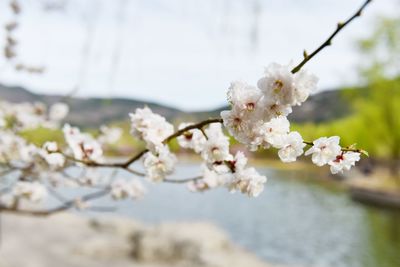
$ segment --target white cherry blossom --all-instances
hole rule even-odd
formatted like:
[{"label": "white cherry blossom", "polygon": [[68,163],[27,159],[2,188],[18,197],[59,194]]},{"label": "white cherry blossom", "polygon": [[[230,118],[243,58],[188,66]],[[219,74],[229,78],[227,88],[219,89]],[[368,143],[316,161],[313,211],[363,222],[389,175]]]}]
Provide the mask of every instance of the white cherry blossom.
[{"label": "white cherry blossom", "polygon": [[262,137],[264,142],[273,146],[277,148],[281,148],[284,144],[286,135],[290,130],[290,124],[287,118],[283,116],[279,116],[281,117],[274,118],[270,120],[271,121],[265,123],[258,129],[260,137],[261,135]]},{"label": "white cherry blossom", "polygon": [[250,113],[255,111],[259,108],[258,104],[262,96],[262,92],[258,88],[254,87],[242,82],[237,81],[232,83],[228,90],[228,100],[232,105],[236,109],[242,112],[250,112]]},{"label": "white cherry blossom", "polygon": [[67,104],[59,102],[60,103],[56,103],[51,106],[49,112],[49,118],[50,120],[59,121],[63,120],[67,115],[69,111],[69,108]]},{"label": "white cherry blossom", "polygon": [[203,175],[201,179],[199,179],[192,181],[188,183],[188,189],[193,192],[200,192],[204,191],[225,185],[226,183],[232,179],[232,174],[227,172],[222,173],[218,173],[218,172],[214,170],[210,170],[207,166],[208,165],[203,165],[202,170],[203,168]]},{"label": "white cherry blossom", "polygon": [[276,103],[273,99],[268,99],[267,97],[263,97],[260,104],[263,110],[262,111],[262,119],[265,121],[269,121],[274,118],[276,118],[282,116],[288,116],[291,112],[292,114],[292,109],[291,105],[284,105]]},{"label": "white cherry blossom", "polygon": [[12,190],[12,195],[17,198],[22,198],[32,202],[39,202],[43,200],[47,195],[47,191],[45,187],[41,183],[37,182],[33,182],[19,181],[14,186]]},{"label": "white cherry blossom", "polygon": [[160,182],[164,180],[167,175],[173,173],[177,160],[176,156],[170,152],[168,147],[164,146],[162,147],[158,147],[156,155],[151,152],[147,152],[144,157],[144,165],[146,172],[146,177],[151,181],[156,182]]},{"label": "white cherry blossom", "polygon": [[341,151],[341,147],[339,145],[340,138],[338,136],[335,136],[331,137],[322,137],[318,139],[313,142],[313,146],[305,153],[306,156],[312,154],[312,162],[318,166],[322,166],[326,164],[335,159],[337,155],[339,155]]},{"label": "white cherry blossom", "polygon": [[65,162],[65,157],[61,153],[57,153],[58,149],[58,146],[56,142],[47,142],[42,146],[44,147],[40,150],[39,154],[44,158],[51,168],[58,168],[64,166]]},{"label": "white cherry blossom", "polygon": [[316,91],[317,87],[318,79],[314,74],[312,74],[306,70],[303,69],[301,70],[295,74],[295,99],[296,99],[295,103],[296,105],[300,105],[305,101],[306,101],[310,94]]},{"label": "white cherry blossom", "polygon": [[282,146],[278,152],[279,158],[284,162],[292,162],[296,161],[297,157],[298,157],[303,154],[303,148],[307,145],[303,143],[303,139],[299,133],[297,132],[291,132],[285,136],[283,141],[283,145]]},{"label": "white cherry blossom", "polygon": [[251,131],[253,125],[253,121],[250,115],[242,110],[237,109],[233,109],[228,111],[226,110],[221,112],[221,118],[223,119],[223,123],[226,128],[231,135],[241,143],[247,143],[249,139],[248,135]]},{"label": "white cherry blossom", "polygon": [[50,168],[51,169],[56,169],[64,166],[65,162],[65,158],[62,154],[58,153],[50,153],[45,150],[41,149],[43,150],[40,150],[40,154],[46,161]]},{"label": "white cherry blossom", "polygon": [[[182,148],[193,149],[196,153],[200,153],[203,149],[206,142],[206,139],[203,133],[198,129],[191,129],[182,135],[177,138],[178,143]],[[178,128],[179,130],[183,129],[188,126],[192,125],[194,123],[181,123]]]},{"label": "white cherry blossom", "polygon": [[317,86],[318,78],[314,75],[305,70],[301,70],[294,74],[291,71],[291,65],[281,65],[276,63],[272,63],[266,68],[264,77],[259,80],[257,84],[268,101],[268,103],[282,105],[299,105],[307,99],[310,94],[315,90]]},{"label": "white cherry blossom", "polygon": [[90,134],[86,133],[81,133],[79,128],[69,126],[71,125],[66,124],[63,129],[65,139],[68,145],[72,152],[75,159],[82,160],[98,161],[102,160],[103,151],[101,146],[98,141],[93,138]]},{"label": "white cherry blossom", "polygon": [[235,155],[234,157],[229,164],[229,166],[232,170],[234,172],[240,172],[244,170],[246,165],[247,165],[248,160],[244,153],[242,151],[238,151]]},{"label": "white cherry blossom", "polygon": [[118,179],[111,183],[111,197],[115,200],[120,200],[128,198],[137,199],[141,199],[144,195],[146,192],[146,190],[144,186],[139,180],[135,179],[133,179],[129,181],[122,179]]},{"label": "white cherry blossom", "polygon": [[265,75],[259,80],[257,84],[260,89],[263,93],[266,98],[278,104],[283,105],[293,105],[296,101],[294,90],[295,86],[295,80],[290,68],[288,65],[282,65],[275,63],[271,63],[265,70]]},{"label": "white cherry blossom", "polygon": [[266,183],[267,179],[266,177],[261,175],[257,172],[255,168],[248,168],[235,173],[235,177],[229,187],[232,192],[239,191],[251,197],[256,197],[262,192],[264,188],[264,184]]},{"label": "white cherry blossom", "polygon": [[355,166],[355,163],[360,160],[360,153],[356,152],[352,152],[351,151],[347,152],[344,152],[338,155],[337,155],[335,159],[329,162],[330,168],[332,174],[342,173],[345,170],[350,170],[352,166]]},{"label": "white cherry blossom", "polygon": [[222,130],[221,125],[217,123],[212,123],[205,131],[208,138],[205,143],[204,148],[201,154],[202,158],[207,162],[212,163],[216,161],[223,161],[229,159],[231,156],[229,150],[229,141],[228,137],[223,134]]},{"label": "white cherry blossom", "polygon": [[174,132],[174,128],[172,124],[168,123],[165,118],[159,115],[152,112],[150,108],[146,107],[142,109],[136,109],[135,113],[131,113],[129,114],[131,121],[131,134],[139,139],[143,140],[147,143],[147,147],[154,152],[157,146],[162,146],[163,139],[164,140]]},{"label": "white cherry blossom", "polygon": [[49,152],[57,152],[58,150],[58,144],[56,142],[52,141],[48,141],[43,144],[43,149],[44,149]]},{"label": "white cherry blossom", "polygon": [[98,138],[99,143],[104,144],[112,144],[117,142],[121,137],[123,132],[121,128],[115,127],[109,127],[105,125],[102,125],[100,128],[100,135]]}]

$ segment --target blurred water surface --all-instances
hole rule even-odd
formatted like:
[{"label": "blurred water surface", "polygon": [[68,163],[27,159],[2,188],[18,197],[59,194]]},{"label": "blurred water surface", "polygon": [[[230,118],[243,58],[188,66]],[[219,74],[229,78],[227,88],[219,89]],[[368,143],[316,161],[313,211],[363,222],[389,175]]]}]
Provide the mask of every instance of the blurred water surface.
[{"label": "blurred water surface", "polygon": [[[345,267],[400,267],[400,213],[374,209],[352,202],[346,193],[328,188],[307,180],[315,174],[305,172],[281,171],[261,169],[269,178],[265,191],[257,198],[249,198],[241,194],[230,194],[223,189],[202,193],[190,193],[184,186],[165,184],[148,186],[149,193],[140,202],[124,201],[118,204],[118,214],[131,217],[149,223],[181,221],[209,221],[223,228],[235,242],[269,262],[292,266]],[[190,177],[198,173],[198,166],[188,164],[181,167],[177,177]]]}]

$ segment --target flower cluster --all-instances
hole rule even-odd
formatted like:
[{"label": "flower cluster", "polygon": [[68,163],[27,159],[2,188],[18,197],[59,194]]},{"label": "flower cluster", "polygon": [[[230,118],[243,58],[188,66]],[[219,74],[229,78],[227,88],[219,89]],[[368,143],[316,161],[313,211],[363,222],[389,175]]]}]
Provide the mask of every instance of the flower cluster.
[{"label": "flower cluster", "polygon": [[[223,186],[228,188],[233,192],[238,190],[251,196],[257,196],[263,189],[266,181],[266,177],[259,175],[254,168],[245,168],[247,161],[243,153],[239,152],[234,156],[230,153],[229,146],[229,139],[224,133],[220,123],[213,123],[204,129],[191,129],[184,131],[187,127],[190,127],[194,123],[181,123],[178,128],[184,132],[177,139],[179,144],[182,148],[191,149],[196,153],[200,155],[204,162],[203,167],[203,175],[201,179],[197,179],[189,183],[189,189],[193,191],[204,191],[204,190]],[[146,177],[153,182],[162,182],[168,175],[173,173],[177,161],[176,157],[163,142],[169,135],[165,134],[160,138],[151,138],[154,129],[148,126],[157,123],[157,131],[161,133],[168,133],[171,126],[161,116],[153,114],[149,108],[137,109],[135,113],[131,114],[131,133],[145,141],[149,150],[144,156],[143,162],[146,173]],[[140,126],[140,131],[136,128]]]},{"label": "flower cluster", "polygon": [[258,173],[255,168],[250,167],[246,167],[247,159],[243,153],[239,151],[234,157],[231,156],[222,163],[217,161],[209,166],[203,166],[203,177],[190,183],[188,188],[192,191],[202,191],[220,186],[224,186],[228,188],[230,192],[239,191],[251,197],[256,197],[263,191],[267,178]]},{"label": "flower cluster", "polygon": [[41,183],[37,182],[30,182],[18,181],[14,187],[13,186],[12,194],[15,198],[22,199],[26,199],[33,202],[38,202],[44,199],[47,195],[47,191],[46,189]]},{"label": "flower cluster", "polygon": [[147,152],[144,158],[143,163],[146,170],[146,177],[151,181],[156,182],[160,182],[164,180],[166,176],[173,173],[177,160],[176,156],[171,152],[167,146],[160,146],[156,149],[155,153],[151,152]]},{"label": "flower cluster", "polygon": [[47,197],[48,193],[47,190],[43,184],[37,181],[33,182],[22,181],[18,181],[7,194],[0,195],[0,204],[7,207],[13,207],[18,204],[21,200],[25,200],[29,202],[36,203],[40,202]]},{"label": "flower cluster", "polygon": [[116,200],[120,200],[125,199],[127,198],[138,199],[142,198],[146,192],[146,190],[143,185],[140,181],[136,179],[131,179],[133,180],[129,181],[122,179],[118,179],[111,183],[111,197]]},{"label": "flower cluster", "polygon": [[[251,150],[256,150],[261,147],[266,149],[272,147],[279,149],[278,156],[284,162],[292,162],[302,155],[306,144],[299,132],[290,131],[290,123],[287,117],[292,111],[292,107],[303,103],[316,88],[318,80],[315,75],[303,70],[293,74],[289,65],[282,65],[273,63],[266,68],[264,76],[257,83],[257,87],[241,82],[234,82],[228,90],[228,99],[232,107],[231,110],[222,111],[221,115],[224,125],[235,139],[244,144]],[[354,152],[343,153],[339,144],[339,137],[328,138],[324,137],[315,141],[312,148],[307,151],[306,155],[312,154],[312,162],[319,166],[330,164],[332,173],[337,173],[349,169],[360,157],[360,153]]]},{"label": "flower cluster", "polygon": [[122,134],[122,129],[115,127],[109,127],[104,125],[100,127],[100,136],[97,138],[100,144],[106,145],[109,144],[113,144],[117,142],[121,138]]},{"label": "flower cluster", "polygon": [[[182,148],[194,150],[196,153],[200,153],[203,149],[205,142],[206,144],[206,139],[204,134],[198,129],[192,129],[183,133],[181,136],[177,137],[177,140],[179,144]],[[194,124],[192,123],[181,123],[177,129],[181,130],[189,126]]]},{"label": "flower cluster", "polygon": [[174,128],[172,124],[168,123],[165,118],[159,115],[152,112],[150,108],[146,107],[140,109],[136,109],[136,113],[131,113],[129,114],[131,121],[131,134],[135,137],[146,142],[148,148],[155,152],[159,146],[163,146],[162,141],[174,132]]},{"label": "flower cluster", "polygon": [[42,103],[16,103],[0,102],[0,127],[4,127],[4,128],[21,130],[30,129],[41,127],[52,128],[57,128],[68,113],[69,109],[67,105],[63,103],[55,103],[47,110],[46,106]]},{"label": "flower cluster", "polygon": [[[122,133],[119,128],[107,127],[103,126],[100,130],[100,135],[96,138],[87,133],[83,133],[77,128],[66,124],[62,127],[67,148],[61,147],[55,141],[49,141],[40,146],[31,143],[21,133],[41,127],[47,128],[51,131],[58,131],[61,122],[66,116],[69,109],[65,103],[54,103],[48,110],[44,104],[40,103],[31,104],[27,103],[18,104],[16,103],[0,102],[0,167],[2,174],[0,201],[0,205],[13,206],[22,199],[32,202],[39,202],[49,195],[46,187],[99,185],[100,179],[95,178],[93,169],[85,166],[84,162],[101,161],[103,153],[102,145],[113,143],[118,140]],[[80,177],[72,178],[69,173],[69,168],[78,166],[84,168],[85,172]],[[68,161],[68,158],[74,158],[73,162]]]},{"label": "flower cluster", "polygon": [[76,127],[72,127],[67,123],[63,128],[64,137],[75,159],[86,161],[98,161],[102,160],[103,151],[100,143],[89,134],[87,133],[83,133]]},{"label": "flower cluster", "polygon": [[348,151],[342,151],[342,150],[339,144],[340,139],[338,136],[328,137],[322,137],[318,139],[313,142],[313,146],[307,151],[306,151],[305,155],[312,155],[312,162],[318,166],[322,166],[328,164],[330,165],[330,169],[333,175],[344,171],[342,170],[350,170],[351,167],[355,165],[356,162],[360,160],[360,153],[356,152]]},{"label": "flower cluster", "polygon": [[[276,148],[282,148],[286,150],[279,153],[283,156],[293,149],[287,149],[287,145],[291,143],[296,147],[293,151],[299,150],[298,134],[293,134],[289,135],[289,130],[290,124],[286,117],[292,112],[292,106],[299,105],[307,99],[310,93],[315,90],[317,82],[317,78],[313,75],[303,70],[295,74],[291,73],[289,65],[272,64],[267,67],[264,76],[257,82],[257,87],[248,85],[241,82],[234,82],[229,89],[228,95],[228,99],[232,107],[231,110],[220,112],[225,126],[231,134],[240,142],[245,144],[252,150],[256,150],[260,147],[268,148],[272,146]],[[284,157],[284,161],[291,161],[296,153],[288,153],[291,155]]]}]

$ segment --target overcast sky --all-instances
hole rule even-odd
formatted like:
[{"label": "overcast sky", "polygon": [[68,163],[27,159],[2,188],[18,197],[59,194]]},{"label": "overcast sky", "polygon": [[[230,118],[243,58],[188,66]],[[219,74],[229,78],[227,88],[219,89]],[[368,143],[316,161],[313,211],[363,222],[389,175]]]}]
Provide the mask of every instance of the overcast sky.
[{"label": "overcast sky", "polygon": [[[20,18],[21,25],[15,33],[19,42],[18,55],[23,62],[32,65],[45,66],[45,74],[37,75],[16,73],[0,58],[0,82],[12,85],[22,85],[35,92],[64,94],[79,86],[78,96],[126,97],[158,102],[188,110],[195,110],[213,108],[225,103],[226,91],[231,81],[240,80],[255,84],[263,72],[264,67],[271,62],[287,63],[291,60],[298,62],[301,58],[303,49],[310,51],[320,44],[334,28],[337,22],[346,19],[364,0],[182,0],[59,0],[54,2],[66,3],[62,9],[46,9],[47,0],[21,0],[23,11]],[[362,18],[355,21],[335,39],[333,45],[308,64],[307,68],[320,76],[320,90],[357,83],[356,67],[360,62],[354,44],[356,39],[369,34],[374,21],[380,15],[394,15],[400,8],[400,0],[375,0],[366,10]],[[12,17],[6,6],[8,1],[0,1],[0,23],[5,24]],[[4,41],[4,31],[0,30],[0,39]],[[83,55],[87,50],[88,56]]]}]

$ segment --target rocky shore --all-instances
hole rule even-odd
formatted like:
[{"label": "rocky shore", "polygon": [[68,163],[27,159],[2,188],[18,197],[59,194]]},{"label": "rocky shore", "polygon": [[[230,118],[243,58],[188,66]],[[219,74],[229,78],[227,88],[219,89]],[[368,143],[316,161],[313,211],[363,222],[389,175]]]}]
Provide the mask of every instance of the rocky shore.
[{"label": "rocky shore", "polygon": [[194,267],[198,266],[207,267],[230,267],[241,266],[264,267],[275,266],[263,262],[250,253],[232,243],[222,230],[209,223],[168,223],[149,226],[129,219],[113,217],[95,218],[89,218],[68,213],[64,213],[45,218],[30,217],[6,214],[1,214],[2,225],[0,255],[0,267],[81,267],[107,267],[112,266],[117,267],[134,266],[143,267],[186,266]]}]

